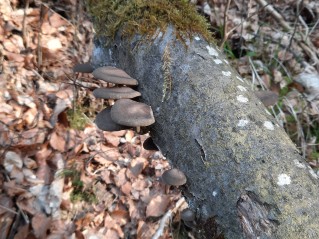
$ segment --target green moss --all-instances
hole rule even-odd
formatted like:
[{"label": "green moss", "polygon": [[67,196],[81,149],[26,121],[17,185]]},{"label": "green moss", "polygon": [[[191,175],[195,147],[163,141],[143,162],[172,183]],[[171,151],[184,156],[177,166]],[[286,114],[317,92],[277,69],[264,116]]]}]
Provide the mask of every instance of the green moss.
[{"label": "green moss", "polygon": [[122,34],[125,37],[131,37],[138,33],[145,36],[144,40],[150,40],[158,33],[158,29],[164,32],[169,24],[171,24],[176,28],[176,37],[184,42],[187,39],[192,39],[192,36],[198,34],[202,35],[207,41],[212,41],[211,33],[208,29],[208,24],[204,17],[200,16],[196,11],[195,6],[184,0],[102,0],[87,0],[89,12],[94,16],[94,24],[98,35],[110,37],[112,40],[120,29]]},{"label": "green moss", "polygon": [[81,180],[81,172],[75,169],[64,169],[60,174],[61,177],[64,177],[71,180],[72,184],[74,190],[72,192],[70,196],[70,199],[72,202],[83,201],[91,203],[96,203],[97,199],[95,195],[92,191],[88,189],[84,190],[84,184]]},{"label": "green moss", "polygon": [[74,129],[81,130],[83,130],[88,122],[89,122],[89,120],[84,113],[85,111],[86,110],[79,106],[75,106],[74,109],[69,109],[67,112],[67,116],[70,123],[70,127]]}]

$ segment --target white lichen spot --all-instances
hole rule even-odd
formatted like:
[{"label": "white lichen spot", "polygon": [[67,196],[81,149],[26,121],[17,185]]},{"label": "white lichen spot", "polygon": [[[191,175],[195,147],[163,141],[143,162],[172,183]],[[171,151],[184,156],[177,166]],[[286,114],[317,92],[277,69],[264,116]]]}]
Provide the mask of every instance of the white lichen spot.
[{"label": "white lichen spot", "polygon": [[269,121],[265,121],[263,125],[265,125],[263,126],[269,130],[274,130],[274,126],[272,122]]},{"label": "white lichen spot", "polygon": [[216,197],[218,193],[216,192],[218,191],[213,191],[212,195],[215,197],[215,195]]},{"label": "white lichen spot", "polygon": [[278,177],[277,185],[281,186],[288,185],[291,183],[291,178],[286,174],[280,174]]},{"label": "white lichen spot", "polygon": [[196,36],[193,38],[197,41],[201,40],[200,39],[198,36]]},{"label": "white lichen spot", "polygon": [[242,95],[238,95],[237,97],[237,101],[244,103],[247,103],[249,101],[248,98]]},{"label": "white lichen spot", "polygon": [[246,87],[239,85],[237,87],[239,90],[244,92],[247,91]]},{"label": "white lichen spot", "polygon": [[214,59],[215,64],[222,64],[222,61],[219,59]]},{"label": "white lichen spot", "polygon": [[241,77],[237,76],[235,77],[242,82],[244,82],[244,81]]},{"label": "white lichen spot", "polygon": [[229,62],[225,59],[224,58],[224,62],[229,65]]},{"label": "white lichen spot", "polygon": [[216,56],[217,57],[218,56],[218,52],[212,47],[210,46],[206,46],[206,47],[208,51],[209,55]]},{"label": "white lichen spot", "polygon": [[231,72],[229,71],[224,72],[226,71],[222,71],[222,74],[225,76],[231,76]]},{"label": "white lichen spot", "polygon": [[295,159],[293,161],[295,165],[299,168],[306,168],[306,166],[298,161],[299,160]]},{"label": "white lichen spot", "polygon": [[244,119],[240,119],[237,125],[239,127],[243,127],[247,125],[248,125],[249,121],[249,120]]}]

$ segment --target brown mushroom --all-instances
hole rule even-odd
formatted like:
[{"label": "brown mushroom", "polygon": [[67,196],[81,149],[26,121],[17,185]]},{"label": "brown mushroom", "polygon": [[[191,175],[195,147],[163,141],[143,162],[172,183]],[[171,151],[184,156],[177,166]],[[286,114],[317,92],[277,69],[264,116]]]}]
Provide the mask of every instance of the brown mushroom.
[{"label": "brown mushroom", "polygon": [[93,91],[93,95],[97,98],[108,99],[127,99],[134,98],[142,95],[141,94],[141,93],[132,89],[128,87],[112,87],[110,88],[98,88]]},{"label": "brown mushroom", "polygon": [[124,71],[115,67],[107,66],[103,67],[101,67],[94,70],[93,72],[93,76],[98,79],[103,80],[110,83],[125,85],[136,85],[138,84],[137,80],[136,80],[132,78]]},{"label": "brown mushroom", "polygon": [[192,228],[196,225],[195,218],[195,214],[191,209],[188,208],[184,209],[181,213],[181,218],[186,226],[190,228]]},{"label": "brown mushroom", "polygon": [[181,219],[184,221],[191,222],[189,221],[194,221],[195,219],[195,214],[191,209],[188,208],[184,209],[181,213]]},{"label": "brown mushroom", "polygon": [[133,127],[137,127],[137,131],[139,132],[139,127],[142,126],[148,126],[154,123],[155,121],[151,107],[143,103],[138,102],[128,99],[121,99],[117,101],[116,101],[111,110],[111,117],[114,122],[121,125],[129,126]]},{"label": "brown mushroom", "polygon": [[129,128],[126,126],[120,125],[114,122],[111,118],[111,108],[106,108],[97,114],[95,121],[96,124],[99,129],[106,131],[118,131]]},{"label": "brown mushroom", "polygon": [[181,171],[175,168],[167,170],[163,173],[161,178],[163,183],[165,183],[166,184],[165,189],[165,193],[168,193],[170,186],[177,186],[177,187],[185,184],[187,180],[185,174]]},{"label": "brown mushroom", "polygon": [[185,174],[181,171],[175,168],[165,171],[162,175],[162,180],[165,184],[175,186],[180,186],[185,184],[187,180]]},{"label": "brown mushroom", "polygon": [[90,63],[88,62],[86,63],[81,64],[77,64],[73,67],[73,71],[75,72],[82,73],[91,73],[95,70],[94,69]]}]

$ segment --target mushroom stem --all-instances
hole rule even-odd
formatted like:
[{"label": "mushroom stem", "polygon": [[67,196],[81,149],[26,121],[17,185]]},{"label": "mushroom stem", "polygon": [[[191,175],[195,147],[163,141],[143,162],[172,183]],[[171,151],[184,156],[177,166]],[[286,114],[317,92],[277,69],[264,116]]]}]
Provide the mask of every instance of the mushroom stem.
[{"label": "mushroom stem", "polygon": [[171,185],[165,185],[165,194],[169,194],[170,189]]},{"label": "mushroom stem", "polygon": [[108,105],[110,106],[114,105],[114,101],[115,103],[114,99],[108,99]]},{"label": "mushroom stem", "polygon": [[140,131],[140,126],[137,126],[136,128],[136,132],[139,133]]}]

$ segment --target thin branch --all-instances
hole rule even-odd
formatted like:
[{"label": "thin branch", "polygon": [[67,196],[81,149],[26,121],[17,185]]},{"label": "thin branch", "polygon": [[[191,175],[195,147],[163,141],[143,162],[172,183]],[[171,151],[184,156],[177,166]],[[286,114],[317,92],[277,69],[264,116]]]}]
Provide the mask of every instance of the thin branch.
[{"label": "thin branch", "polygon": [[15,214],[18,215],[19,213],[13,210],[8,208],[1,205],[0,204],[0,208],[1,208],[7,211]]},{"label": "thin branch", "polygon": [[[236,30],[239,26],[243,27],[243,25],[246,21],[247,22],[253,17],[259,13],[262,9],[266,7],[267,6],[263,7],[256,12],[252,14],[240,23],[238,24],[234,27],[228,31],[223,39],[223,42],[221,44],[222,47],[227,40],[230,34]],[[241,31],[242,33],[242,30]]]},{"label": "thin branch", "polygon": [[290,32],[291,31],[291,27],[289,25],[281,15],[274,9],[272,5],[268,4],[265,0],[256,0],[256,2],[267,10],[279,23],[285,30]]},{"label": "thin branch", "polygon": [[153,236],[152,239],[159,239],[162,235],[163,233],[168,220],[169,220],[174,212],[175,214],[177,210],[182,206],[185,201],[184,197],[181,197],[176,204],[174,209],[170,210],[167,211],[160,221],[160,224],[156,232]]},{"label": "thin branch", "polygon": [[28,48],[28,39],[27,41],[28,29],[26,23],[27,11],[29,7],[29,0],[26,0],[25,3],[24,13],[23,18],[22,30],[23,42],[25,48]]},{"label": "thin branch", "polygon": [[227,0],[227,4],[224,12],[223,27],[224,25],[223,34],[223,40],[220,46],[220,48],[223,48],[224,43],[226,42],[229,34],[227,32],[227,13],[229,9],[231,1],[232,0]]}]

